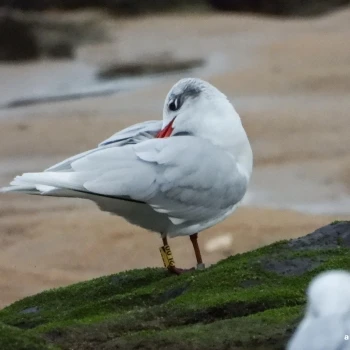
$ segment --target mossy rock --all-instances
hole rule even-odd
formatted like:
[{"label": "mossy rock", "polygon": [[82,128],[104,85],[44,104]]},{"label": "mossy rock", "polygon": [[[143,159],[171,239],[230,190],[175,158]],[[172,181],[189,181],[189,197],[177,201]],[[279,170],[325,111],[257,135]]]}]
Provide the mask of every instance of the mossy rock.
[{"label": "mossy rock", "polygon": [[34,350],[41,350],[50,349],[50,347],[46,344],[45,340],[30,334],[28,334],[24,331],[18,328],[14,327],[8,326],[0,322],[0,348],[5,350],[6,349]]},{"label": "mossy rock", "polygon": [[251,252],[230,257],[203,271],[196,271],[179,276],[171,276],[162,269],[147,269],[130,271],[44,292],[17,302],[0,311],[0,348],[8,350],[39,349],[199,349],[283,349],[303,313],[305,301],[305,290],[311,279],[322,271],[330,269],[350,269],[350,222],[337,222],[322,228],[309,235],[295,240],[279,242]]}]

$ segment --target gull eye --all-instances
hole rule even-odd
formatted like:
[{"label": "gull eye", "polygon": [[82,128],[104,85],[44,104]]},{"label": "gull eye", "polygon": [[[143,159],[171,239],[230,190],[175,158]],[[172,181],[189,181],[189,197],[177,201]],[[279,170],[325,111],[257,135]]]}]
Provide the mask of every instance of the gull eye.
[{"label": "gull eye", "polygon": [[169,104],[168,106],[169,110],[173,111],[177,111],[180,107],[179,101],[177,97],[176,99],[172,100]]}]

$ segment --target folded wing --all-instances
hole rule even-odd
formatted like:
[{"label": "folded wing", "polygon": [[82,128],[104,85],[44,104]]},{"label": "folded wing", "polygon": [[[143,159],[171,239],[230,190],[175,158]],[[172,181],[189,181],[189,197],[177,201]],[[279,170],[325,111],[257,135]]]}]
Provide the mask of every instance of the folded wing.
[{"label": "folded wing", "polygon": [[82,158],[87,155],[93,153],[97,151],[101,148],[112,147],[120,147],[131,144],[135,144],[145,140],[153,138],[159,131],[162,126],[162,121],[158,120],[153,120],[136,124],[121,130],[116,133],[109,138],[99,144],[98,148],[94,149],[78,154],[52,166],[44,171],[67,171],[71,169],[71,163],[76,160]]},{"label": "folded wing", "polygon": [[115,144],[121,145],[138,143],[147,139],[153,138],[162,128],[162,121],[158,120],[151,120],[153,121],[148,121],[136,124],[126,128],[116,133],[109,138],[99,144],[99,147],[108,145],[112,144],[117,145]]},{"label": "folded wing", "polygon": [[226,211],[242,199],[247,187],[247,179],[240,172],[233,158],[227,153],[205,140],[191,136],[179,136],[166,139],[153,139],[120,147],[100,147],[70,161],[69,166],[66,171],[61,168],[57,171],[50,170],[42,173],[29,173],[16,178],[10,185],[20,185],[51,186],[55,189],[59,188],[139,201],[148,204],[157,212],[166,214],[172,222],[197,221],[205,220]]}]

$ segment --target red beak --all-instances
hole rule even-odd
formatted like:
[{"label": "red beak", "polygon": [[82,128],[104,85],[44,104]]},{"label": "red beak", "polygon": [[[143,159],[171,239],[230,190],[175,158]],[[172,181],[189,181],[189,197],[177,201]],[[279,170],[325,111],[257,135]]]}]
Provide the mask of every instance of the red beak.
[{"label": "red beak", "polygon": [[175,117],[166,127],[159,131],[155,137],[156,138],[166,138],[171,136],[171,134],[173,131],[174,130],[172,126],[175,119]]}]

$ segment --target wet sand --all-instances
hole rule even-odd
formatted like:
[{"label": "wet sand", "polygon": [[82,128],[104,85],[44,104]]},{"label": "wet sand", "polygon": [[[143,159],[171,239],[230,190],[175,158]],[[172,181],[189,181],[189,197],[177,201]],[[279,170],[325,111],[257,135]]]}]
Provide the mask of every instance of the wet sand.
[{"label": "wet sand", "polygon": [[[228,95],[240,113],[253,147],[255,162],[253,179],[243,207],[223,223],[202,233],[199,240],[208,265],[226,256],[245,251],[282,239],[304,235],[333,220],[350,216],[350,101],[348,97],[350,77],[350,54],[348,48],[350,10],[314,20],[280,20],[238,16],[216,15],[155,17],[109,23],[115,34],[115,43],[81,48],[78,58],[82,64],[99,65],[112,60],[126,60],[145,55],[170,52],[183,57],[207,56],[207,66],[193,73],[211,82]],[[157,235],[129,225],[121,219],[98,211],[94,204],[82,200],[32,197],[21,195],[0,195],[0,306],[42,290],[128,269],[162,265],[158,249],[160,241]],[[168,90],[183,74],[173,74],[130,90],[110,96],[0,110],[0,186],[7,184],[15,174],[40,170],[75,153],[91,148],[120,128],[138,121],[160,118],[164,99]],[[177,238],[170,241],[177,264],[185,267],[194,266],[194,258],[188,238]],[[16,65],[2,65],[0,90],[14,84]],[[34,68],[30,65],[19,67],[24,72]],[[7,92],[7,98],[16,95],[16,89]]]}]

